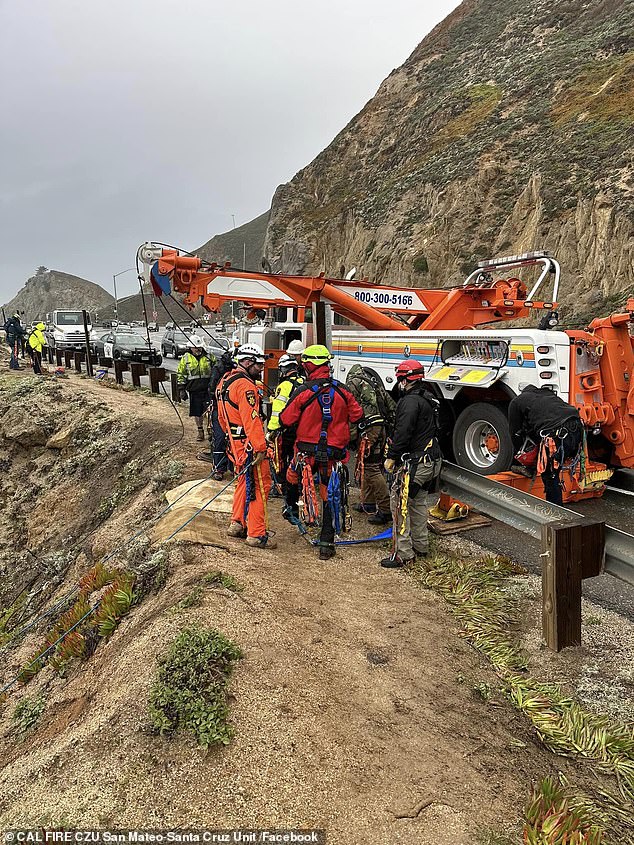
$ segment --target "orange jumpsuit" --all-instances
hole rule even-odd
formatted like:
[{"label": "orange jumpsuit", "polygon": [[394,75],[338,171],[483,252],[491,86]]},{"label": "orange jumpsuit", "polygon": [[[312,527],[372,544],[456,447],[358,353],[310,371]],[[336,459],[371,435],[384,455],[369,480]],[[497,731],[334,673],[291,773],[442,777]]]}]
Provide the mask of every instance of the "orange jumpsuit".
[{"label": "orange jumpsuit", "polygon": [[[216,392],[219,422],[227,436],[228,456],[235,466],[236,473],[240,473],[245,467],[250,456],[267,450],[264,427],[260,413],[261,401],[256,383],[239,367],[229,372],[221,379]],[[247,536],[261,538],[267,535],[267,518],[266,503],[271,487],[270,463],[267,459],[238,477],[233,500],[232,521],[241,523],[247,530]]]}]

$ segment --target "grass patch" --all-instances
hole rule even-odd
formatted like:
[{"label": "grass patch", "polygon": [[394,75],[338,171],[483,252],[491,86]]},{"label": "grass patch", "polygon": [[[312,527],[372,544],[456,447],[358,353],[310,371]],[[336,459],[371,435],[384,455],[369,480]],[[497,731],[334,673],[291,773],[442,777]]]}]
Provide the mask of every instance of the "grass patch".
[{"label": "grass patch", "polygon": [[[620,798],[599,790],[594,806],[596,815],[601,814],[603,829],[620,829],[619,808],[624,800],[631,808],[634,797],[634,725],[616,724],[604,717],[588,713],[575,701],[564,694],[559,686],[539,682],[526,673],[527,661],[511,635],[518,614],[517,601],[510,597],[506,579],[518,571],[508,559],[499,557],[487,558],[475,562],[437,556],[411,570],[415,578],[424,586],[433,588],[443,596],[462,625],[461,635],[475,648],[487,657],[504,684],[506,694],[513,705],[529,719],[544,746],[557,755],[584,759],[593,765],[594,771],[615,777]],[[541,832],[538,823],[540,815],[532,813],[535,824],[526,835],[525,842],[557,845],[568,840],[539,838],[551,822]],[[571,843],[600,843],[601,839],[572,839]],[[554,806],[558,806],[560,796],[547,789],[547,794],[553,794]],[[622,837],[614,841],[622,845],[626,841]],[[486,700],[480,688],[473,689]],[[572,799],[568,792],[565,799],[570,803]],[[581,820],[574,821],[581,830]]]},{"label": "grass patch", "polygon": [[215,588],[220,587],[235,592],[241,592],[244,590],[244,586],[235,579],[234,577],[219,570],[208,572],[202,579],[202,584],[207,587]]},{"label": "grass patch", "polygon": [[242,657],[241,649],[220,633],[212,629],[193,627],[185,630],[174,641],[167,655],[159,661],[160,666],[157,679],[150,693],[149,711],[152,728],[160,734],[169,734],[182,730],[192,734],[204,749],[214,745],[228,745],[233,735],[233,728],[228,720],[229,716],[226,687],[236,661]]},{"label": "grass patch", "polygon": [[13,713],[12,718],[14,729],[22,740],[30,731],[34,729],[40,718],[45,706],[45,699],[41,696],[31,698],[25,697],[17,704]]},{"label": "grass patch", "polygon": [[196,586],[175,606],[174,610],[178,612],[201,604],[203,599],[204,591],[201,586]]}]

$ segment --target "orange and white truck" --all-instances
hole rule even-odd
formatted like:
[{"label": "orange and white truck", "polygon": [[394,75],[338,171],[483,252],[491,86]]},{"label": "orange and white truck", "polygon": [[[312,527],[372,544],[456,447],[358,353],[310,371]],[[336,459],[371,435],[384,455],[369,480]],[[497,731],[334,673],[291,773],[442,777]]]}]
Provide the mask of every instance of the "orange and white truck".
[{"label": "orange and white truck", "polygon": [[[586,330],[560,330],[557,326],[557,300],[561,268],[555,258],[542,251],[482,261],[461,286],[432,290],[373,284],[367,280],[333,279],[247,271],[206,263],[197,257],[148,243],[139,247],[138,256],[157,294],[182,293],[187,306],[200,302],[206,309],[217,312],[225,302],[238,302],[244,316],[240,340],[259,343],[271,356],[268,369],[274,383],[276,360],[291,340],[299,338],[306,343],[327,340],[333,350],[335,376],[343,380],[352,365],[360,364],[389,389],[393,388],[395,364],[408,357],[424,363],[428,385],[441,401],[445,454],[460,466],[528,489],[528,479],[507,473],[513,454],[506,413],[508,404],[527,384],[546,386],[578,408],[586,428],[589,458],[583,477],[566,480],[566,500],[600,494],[615,467],[634,468],[634,298],[629,299],[623,312],[593,320]],[[319,314],[330,311],[357,325],[320,325]],[[522,325],[499,329],[500,323],[527,319],[536,314],[540,317],[537,329]],[[530,289],[515,273],[538,273]],[[539,483],[531,492],[540,495]]]}]

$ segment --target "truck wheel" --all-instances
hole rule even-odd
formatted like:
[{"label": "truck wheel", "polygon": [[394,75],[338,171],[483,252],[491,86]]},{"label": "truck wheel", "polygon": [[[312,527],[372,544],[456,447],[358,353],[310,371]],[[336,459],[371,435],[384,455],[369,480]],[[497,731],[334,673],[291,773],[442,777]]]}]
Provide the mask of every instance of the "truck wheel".
[{"label": "truck wheel", "polygon": [[164,358],[167,358],[168,356],[167,349],[164,345],[162,346],[161,347],[161,352]]},{"label": "truck wheel", "polygon": [[456,463],[460,466],[482,475],[490,475],[508,470],[513,457],[513,448],[506,415],[495,405],[479,402],[465,408],[459,416],[455,424],[452,441]]},{"label": "truck wheel", "polygon": [[160,367],[163,361],[163,360],[162,356],[157,354],[155,357],[154,366],[159,367]]}]

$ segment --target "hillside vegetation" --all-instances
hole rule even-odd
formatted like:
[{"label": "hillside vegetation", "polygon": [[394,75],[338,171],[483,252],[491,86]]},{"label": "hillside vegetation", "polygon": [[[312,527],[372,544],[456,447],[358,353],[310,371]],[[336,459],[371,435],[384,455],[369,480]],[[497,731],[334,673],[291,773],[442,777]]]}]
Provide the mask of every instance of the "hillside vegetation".
[{"label": "hillside vegetation", "polygon": [[466,0],[422,41],[405,63],[391,73],[365,107],[313,162],[275,192],[266,241],[266,254],[274,267],[289,272],[338,272],[341,263],[379,281],[434,287],[458,282],[481,258],[539,248],[552,250],[563,268],[562,298],[572,311],[598,313],[634,285],[633,153],[631,140],[634,132],[634,4],[620,0],[528,0],[520,5],[509,0]]}]

